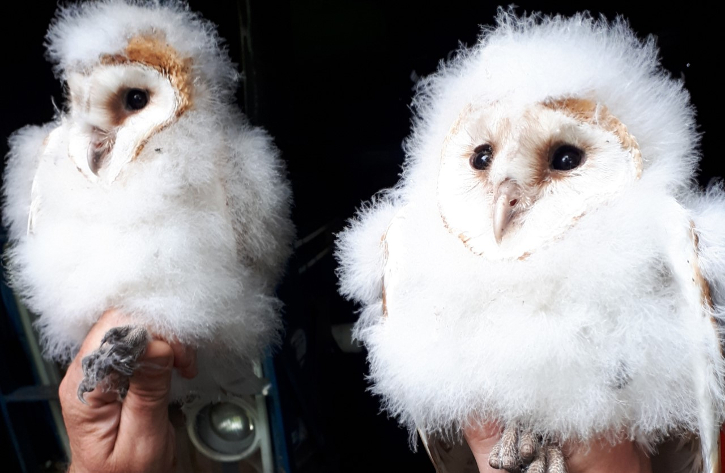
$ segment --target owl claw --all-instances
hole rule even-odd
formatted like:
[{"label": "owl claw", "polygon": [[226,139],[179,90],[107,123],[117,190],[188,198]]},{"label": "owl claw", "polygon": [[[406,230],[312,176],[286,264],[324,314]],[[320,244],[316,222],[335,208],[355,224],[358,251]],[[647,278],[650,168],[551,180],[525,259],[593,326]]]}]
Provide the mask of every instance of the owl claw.
[{"label": "owl claw", "polygon": [[489,464],[492,468],[497,469],[501,469],[500,452],[501,446],[498,442],[492,449],[489,455]]},{"label": "owl claw", "polygon": [[536,454],[534,459],[529,465],[526,473],[548,473],[547,466],[546,450],[544,448],[540,448]]},{"label": "owl claw", "polygon": [[547,473],[566,473],[567,469],[566,468],[565,459],[560,447],[558,447],[551,445],[546,445],[546,459],[548,468]]},{"label": "owl claw", "polygon": [[500,441],[501,445],[500,455],[501,463],[501,468],[510,471],[518,471],[521,461],[518,449],[518,428],[515,424],[506,427]]},{"label": "owl claw", "polygon": [[489,465],[495,469],[502,469],[510,473],[524,472],[529,473],[566,473],[565,459],[560,447],[545,443],[534,435],[530,430],[522,430],[516,423],[506,427],[499,442],[494,447],[489,455]]},{"label": "owl claw", "polygon": [[120,398],[123,399],[128,391],[129,379],[138,365],[138,361],[144,354],[150,337],[146,329],[141,326],[130,326],[126,326],[113,328],[104,335],[99,348],[83,358],[81,363],[84,377],[79,385],[77,394],[80,401],[87,405],[84,394],[93,391],[99,384],[103,384],[103,391],[109,391],[114,390],[118,392]]},{"label": "owl claw", "polygon": [[537,453],[536,443],[536,439],[531,431],[524,431],[520,433],[518,447],[520,456],[524,463],[529,463],[533,460]]}]

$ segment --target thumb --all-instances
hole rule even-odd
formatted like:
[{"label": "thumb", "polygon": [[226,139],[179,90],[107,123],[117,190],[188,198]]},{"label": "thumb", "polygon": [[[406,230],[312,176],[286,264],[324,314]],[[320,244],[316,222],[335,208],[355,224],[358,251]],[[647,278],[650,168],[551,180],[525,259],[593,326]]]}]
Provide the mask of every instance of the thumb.
[{"label": "thumb", "polygon": [[[175,453],[174,431],[169,419],[168,408],[172,370],[174,362],[174,354],[170,344],[160,340],[155,340],[150,342],[138,368],[131,377],[128,392],[121,406],[121,414],[118,420],[118,434],[113,454],[123,468],[114,471],[172,471],[170,466],[174,463]],[[136,465],[144,465],[143,469],[125,468],[132,459]]]},{"label": "thumb", "polygon": [[[128,420],[125,425],[130,430],[129,434],[133,435],[138,434],[144,436],[153,431],[158,430],[159,426],[168,423],[168,409],[172,371],[174,360],[174,352],[169,344],[160,340],[153,340],[148,344],[146,352],[138,368],[131,378],[128,392],[122,407],[122,416]],[[125,426],[122,421],[121,426]]]},{"label": "thumb", "polygon": [[492,450],[501,438],[501,428],[499,424],[495,422],[490,422],[482,424],[470,426],[464,429],[464,436],[475,458],[480,473],[497,473],[502,470],[492,468],[489,464],[489,457]]}]

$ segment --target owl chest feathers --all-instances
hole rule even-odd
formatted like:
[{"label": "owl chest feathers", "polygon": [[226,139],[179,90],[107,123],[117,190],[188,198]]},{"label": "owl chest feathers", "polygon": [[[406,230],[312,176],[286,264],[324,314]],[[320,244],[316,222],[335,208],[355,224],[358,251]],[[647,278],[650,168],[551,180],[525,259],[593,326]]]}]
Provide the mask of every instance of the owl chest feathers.
[{"label": "owl chest feathers", "polygon": [[[149,148],[139,157],[127,160],[116,178],[108,181],[100,179],[81,167],[73,158],[74,142],[79,141],[75,126],[64,122],[48,136],[33,182],[32,198],[39,214],[34,219],[47,226],[53,222],[78,220],[82,232],[84,224],[110,225],[118,230],[181,222],[186,214],[196,211],[208,214],[227,214],[222,163],[230,151],[223,146],[209,146],[201,152],[183,150],[183,146],[174,146],[174,137],[158,137],[149,143]],[[219,225],[228,224],[228,219]]]},{"label": "owl chest feathers", "polygon": [[[383,239],[384,263],[382,321],[363,334],[376,351],[372,367],[379,391],[400,394],[400,399],[387,401],[393,406],[421,406],[411,414],[418,425],[444,427],[462,416],[459,405],[504,421],[519,420],[545,432],[581,437],[622,430],[634,435],[662,433],[671,425],[696,425],[699,412],[694,400],[706,374],[692,368],[715,358],[717,346],[701,277],[698,281],[696,244],[686,211],[672,198],[659,199],[633,190],[625,198],[586,216],[566,234],[521,259],[488,259],[471,251],[421,206],[408,205],[397,213]],[[458,400],[451,404],[449,396],[431,395],[442,386]],[[626,205],[627,197],[643,199],[636,210]],[[612,229],[613,220],[623,225]]]},{"label": "owl chest feathers", "polygon": [[[229,154],[223,146],[210,146],[202,150],[184,150],[185,141],[163,136],[152,139],[144,153],[123,168],[117,179],[109,183],[88,175],[70,157],[72,133],[64,122],[47,138],[33,182],[27,236],[18,244],[18,251],[28,256],[22,275],[30,289],[53,297],[35,298],[35,309],[51,325],[57,325],[54,335],[61,339],[72,327],[75,333],[67,337],[82,339],[85,332],[73,327],[88,327],[107,307],[123,307],[163,333],[190,340],[202,339],[219,330],[208,318],[224,317],[236,300],[244,299],[242,284],[254,288],[254,274],[247,274],[239,262],[237,237],[228,205],[222,164]],[[192,314],[189,307],[209,306]],[[186,293],[187,299],[173,296]],[[205,290],[214,284],[217,289]]]}]

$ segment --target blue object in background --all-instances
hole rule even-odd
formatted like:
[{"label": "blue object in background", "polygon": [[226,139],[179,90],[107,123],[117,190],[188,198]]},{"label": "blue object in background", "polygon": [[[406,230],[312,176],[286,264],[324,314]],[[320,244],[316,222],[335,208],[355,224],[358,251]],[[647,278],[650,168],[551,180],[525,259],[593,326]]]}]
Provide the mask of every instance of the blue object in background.
[{"label": "blue object in background", "polygon": [[[60,375],[55,366],[41,359],[38,341],[31,327],[31,314],[19,304],[13,292],[8,285],[6,269],[3,265],[0,287],[3,302],[0,317],[0,428],[0,458],[10,463],[10,469],[5,471],[18,471],[24,473],[65,471],[69,449],[58,400],[58,383]],[[3,232],[0,237],[4,251],[7,238]]]}]

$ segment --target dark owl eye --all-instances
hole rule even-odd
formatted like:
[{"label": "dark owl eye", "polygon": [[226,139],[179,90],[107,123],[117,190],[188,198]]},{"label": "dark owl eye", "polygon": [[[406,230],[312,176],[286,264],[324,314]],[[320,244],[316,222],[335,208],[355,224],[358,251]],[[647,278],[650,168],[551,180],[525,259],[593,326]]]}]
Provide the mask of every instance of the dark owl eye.
[{"label": "dark owl eye", "polygon": [[475,148],[472,154],[469,159],[470,166],[474,169],[479,170],[485,170],[489,165],[492,159],[493,151],[491,145],[487,144],[483,144]]},{"label": "dark owl eye", "polygon": [[126,94],[125,105],[128,110],[134,111],[143,109],[147,105],[149,97],[147,91],[140,89],[130,89]]},{"label": "dark owl eye", "polygon": [[552,169],[560,171],[567,171],[578,167],[581,163],[585,153],[580,149],[571,145],[562,145],[555,149],[552,155],[551,164]]}]

